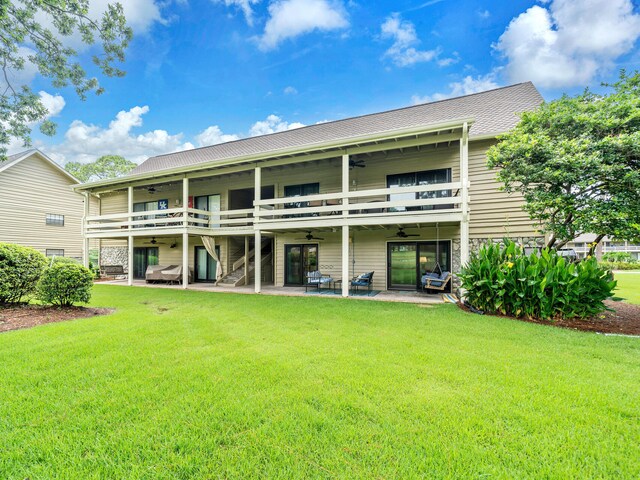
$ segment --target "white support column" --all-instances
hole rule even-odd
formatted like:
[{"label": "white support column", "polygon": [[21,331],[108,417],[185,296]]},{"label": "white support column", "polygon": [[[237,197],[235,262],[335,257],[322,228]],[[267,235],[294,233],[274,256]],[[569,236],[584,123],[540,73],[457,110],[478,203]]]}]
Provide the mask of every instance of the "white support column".
[{"label": "white support column", "polygon": [[[127,190],[127,200],[128,210],[127,210],[129,214],[128,221],[130,222],[132,221],[133,205],[134,201],[133,194],[133,187],[129,186]],[[131,230],[131,225],[129,225],[128,229]]]},{"label": "white support column", "polygon": [[245,236],[244,259],[245,259],[244,264],[244,274],[245,280],[244,284],[245,286],[249,285],[249,253],[250,249],[249,244],[249,236]]},{"label": "white support column", "polygon": [[182,289],[188,289],[189,273],[189,235],[186,231],[183,233],[182,252],[182,263],[183,267],[182,278]]},{"label": "white support column", "polygon": [[[129,286],[133,285],[133,277],[134,239],[133,235],[128,235],[128,273],[127,278]],[[133,187],[129,186],[127,190],[128,217],[128,221],[131,222],[133,218],[132,214],[133,212]],[[129,224],[128,228],[130,231],[133,227]]]},{"label": "white support column", "polygon": [[185,229],[188,227],[188,218],[189,218],[187,210],[188,209],[189,189],[189,179],[185,176],[183,179],[182,191],[183,203],[183,225]]},{"label": "white support column", "polygon": [[[259,224],[255,223],[257,219],[257,215],[254,215],[255,243],[254,241],[254,279],[255,293],[261,293],[261,281],[262,273],[261,269],[262,265],[261,251],[262,236]],[[254,186],[255,191],[254,196],[256,202],[261,199],[261,167],[255,167],[254,174],[255,185]],[[254,204],[255,212],[257,214],[261,208]],[[246,257],[244,262],[247,262]]]},{"label": "white support column", "polygon": [[460,260],[461,258],[461,266],[466,264],[469,260],[469,176],[468,169],[469,165],[468,154],[468,124],[465,122],[463,126],[462,137],[460,141],[460,161],[461,191],[461,199],[462,219],[460,227],[461,245]]},{"label": "white support column", "polygon": [[261,269],[261,249],[260,247],[262,240],[261,230],[255,230],[255,254],[254,258],[255,264],[254,271],[255,277],[254,281],[255,289],[255,293],[261,293],[261,278],[262,274]]},{"label": "white support column", "polygon": [[349,295],[350,284],[349,269],[349,226],[345,225],[342,228],[342,253],[341,257],[342,267],[342,297],[348,297]]},{"label": "white support column", "polygon": [[84,194],[84,216],[82,222],[83,246],[83,264],[85,267],[89,267],[89,240],[86,236],[86,224],[87,218],[90,214],[90,195],[87,191]]},{"label": "white support column", "polygon": [[344,196],[342,201],[343,205],[343,215],[348,215],[348,210],[345,210],[344,206],[348,205],[349,199],[345,197],[349,192],[350,187],[349,182],[350,181],[349,176],[349,160],[350,158],[348,154],[344,154],[342,157],[342,192]]},{"label": "white support column", "polygon": [[[350,284],[349,269],[349,226],[345,225],[342,228],[342,253],[341,257],[342,275],[342,297],[348,297],[349,295]],[[346,208],[349,203],[348,195],[350,186],[349,183],[349,155],[345,153],[342,157],[342,189],[343,197],[342,201],[343,207],[343,216],[349,215],[349,212]]]},{"label": "white support column", "polygon": [[128,270],[127,278],[129,286],[133,285],[133,272],[134,250],[134,237],[130,235],[128,238]]}]

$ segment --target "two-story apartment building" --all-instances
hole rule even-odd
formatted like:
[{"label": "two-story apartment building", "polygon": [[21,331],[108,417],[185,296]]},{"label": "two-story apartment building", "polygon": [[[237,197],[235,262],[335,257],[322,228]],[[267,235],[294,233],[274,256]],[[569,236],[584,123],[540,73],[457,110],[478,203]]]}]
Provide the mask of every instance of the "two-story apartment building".
[{"label": "two-story apartment building", "polygon": [[[337,279],[348,280],[356,274],[373,271],[375,289],[417,289],[421,275],[436,268],[457,272],[471,250],[490,238],[512,237],[530,245],[544,241],[521,208],[522,198],[502,192],[493,172],[487,169],[485,154],[498,135],[512,129],[519,120],[518,113],[536,108],[543,100],[532,83],[523,83],[482,93],[305,127],[147,159],[127,177],[78,185],[75,190],[99,199],[100,214],[86,216],[85,239],[101,238],[102,264],[132,265],[129,282],[143,277],[147,264],[186,265],[194,272],[192,280],[238,284],[254,283],[257,293],[265,282],[284,287],[304,284],[306,272],[318,270]],[[348,295],[349,281],[342,282],[342,294]]]},{"label": "two-story apartment building", "polygon": [[78,184],[78,180],[39,150],[33,149],[7,157],[0,164],[0,242],[14,243],[35,248],[47,256],[63,256],[81,259],[89,254],[83,248],[82,224],[84,212],[84,197],[72,190],[72,185]]}]

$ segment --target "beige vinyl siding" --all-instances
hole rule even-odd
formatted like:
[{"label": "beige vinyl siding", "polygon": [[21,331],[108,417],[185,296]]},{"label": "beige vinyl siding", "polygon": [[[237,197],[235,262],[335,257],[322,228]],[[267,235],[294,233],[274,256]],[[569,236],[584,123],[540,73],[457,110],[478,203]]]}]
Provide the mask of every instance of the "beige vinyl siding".
[{"label": "beige vinyl siding", "polygon": [[[0,172],[0,241],[14,243],[32,247],[44,253],[49,249],[63,249],[66,257],[81,258],[83,246],[82,229],[82,218],[84,214],[84,197],[72,191],[71,186],[74,182],[49,163],[35,154]],[[64,215],[64,226],[45,225],[47,213]]]},{"label": "beige vinyl siding", "polygon": [[516,237],[540,235],[526,213],[522,209],[524,200],[520,194],[509,194],[500,190],[501,183],[496,180],[497,171],[488,169],[486,165],[486,151],[495,142],[491,141],[484,141],[480,142],[471,142],[469,150],[470,203],[470,238]]},{"label": "beige vinyl siding", "polygon": [[[470,191],[470,228],[471,238],[511,236],[533,236],[537,234],[531,222],[521,208],[522,198],[517,195],[509,195],[499,190],[500,184],[495,180],[496,172],[486,169],[486,151],[492,141],[479,141],[470,143],[469,155]],[[436,169],[451,168],[453,182],[460,181],[460,147],[458,141],[446,146],[432,146],[358,157],[364,161],[366,168],[351,168],[349,186],[351,190],[386,188],[388,175]],[[387,289],[387,243],[402,240],[389,237],[397,231],[394,225],[385,229],[350,228],[349,276],[375,270],[374,289]],[[262,186],[274,185],[277,198],[284,196],[284,186],[318,182],[320,194],[341,191],[341,158],[325,160],[262,169]],[[295,231],[270,233],[263,233],[263,237],[274,236],[275,272],[275,285],[284,286],[284,245],[289,244],[319,243],[319,270],[336,278],[342,278],[341,257],[341,236],[339,227],[332,231],[314,231],[315,235],[326,239],[318,242],[298,239],[304,236],[304,226]],[[190,181],[189,196],[221,194],[221,210],[228,209],[228,190],[254,187],[253,170],[245,172]],[[134,203],[167,199],[171,208],[182,205],[182,182],[176,182],[169,185],[155,185],[156,193],[150,194],[146,188],[134,190]],[[217,241],[221,247],[221,257],[225,274],[242,253],[243,237],[226,238],[218,236]],[[101,214],[127,212],[127,191],[123,191],[101,194]],[[160,236],[155,237],[160,241],[170,243],[175,240],[178,246],[170,250],[167,245],[159,246],[160,264],[182,264],[182,237]],[[420,237],[411,237],[406,241],[435,241],[437,236],[434,224],[411,228],[411,233],[418,233]],[[440,241],[456,241],[460,239],[460,229],[458,224],[440,224]],[[189,249],[189,266],[193,268],[194,245],[201,245],[198,237],[191,237]],[[102,240],[103,245],[126,245],[126,239]],[[142,246],[151,236],[134,240],[136,246]],[[296,229],[295,219],[291,219],[291,228]],[[366,198],[361,201],[371,201],[375,198]]]},{"label": "beige vinyl siding", "polygon": [[[182,235],[176,236],[159,236],[155,239],[161,244],[155,244],[158,248],[159,265],[182,265],[182,252],[183,250]],[[220,257],[222,264],[224,274],[228,273],[229,262],[227,261],[228,249],[228,238],[216,237],[216,246],[220,247]],[[195,256],[195,247],[203,245],[200,237],[194,236],[189,236],[189,266],[193,271],[195,264],[194,258]],[[154,247],[149,242],[150,238],[134,238],[134,247]],[[170,246],[175,240],[176,248],[170,248]]]},{"label": "beige vinyl siding", "polygon": [[[404,240],[393,238],[386,238],[395,234],[397,229],[393,228],[376,230],[357,230],[353,227],[350,232],[349,263],[349,279],[358,274],[374,271],[373,289],[387,290],[387,244],[393,242],[407,242],[436,241],[437,235],[435,226],[418,228],[411,228],[409,233],[421,235]],[[325,240],[319,241],[296,240],[304,236],[296,233],[277,234],[276,245],[275,286],[284,286],[285,252],[285,244],[318,244],[318,252],[319,268],[322,273],[329,275],[336,279],[342,279],[341,254],[341,228],[336,232],[320,232],[316,234]],[[440,226],[439,241],[459,240],[459,227],[456,225]]]}]

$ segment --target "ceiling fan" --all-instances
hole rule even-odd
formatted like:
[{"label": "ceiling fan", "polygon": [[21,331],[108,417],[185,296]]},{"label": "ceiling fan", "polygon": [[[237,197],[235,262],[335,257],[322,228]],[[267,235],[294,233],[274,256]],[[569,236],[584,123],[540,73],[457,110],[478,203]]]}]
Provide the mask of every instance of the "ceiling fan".
[{"label": "ceiling fan", "polygon": [[156,192],[156,188],[152,186],[150,188],[149,186],[147,190],[149,194],[154,194]]},{"label": "ceiling fan", "polygon": [[306,241],[315,240],[324,240],[324,238],[316,237],[312,235],[311,231],[307,231],[307,235],[305,237],[301,238],[297,238],[296,240],[308,240]]},{"label": "ceiling fan", "polygon": [[400,238],[417,237],[421,235],[417,234],[408,234],[404,231],[404,227],[399,227],[397,232],[392,236],[386,238]]},{"label": "ceiling fan", "polygon": [[367,166],[366,165],[363,159],[356,159],[350,158],[349,161],[349,169],[352,169],[356,167],[360,168],[364,168]]},{"label": "ceiling fan", "polygon": [[[155,245],[163,245],[167,244],[163,242],[158,242],[155,237],[151,237],[153,238],[148,242],[144,243],[146,244]],[[174,248],[175,247],[171,246],[170,248]],[[172,245],[175,245],[175,241],[174,243]]]}]

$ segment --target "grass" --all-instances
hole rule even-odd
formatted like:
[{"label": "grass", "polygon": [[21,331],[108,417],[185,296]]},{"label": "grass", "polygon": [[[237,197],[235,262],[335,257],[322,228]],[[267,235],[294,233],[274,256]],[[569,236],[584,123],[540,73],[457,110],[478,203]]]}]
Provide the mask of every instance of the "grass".
[{"label": "grass", "polygon": [[117,307],[114,315],[48,325],[0,335],[0,478],[172,478],[638,478],[640,474],[640,423],[638,419],[640,364],[640,342],[635,338],[607,337],[498,318],[465,314],[450,304],[426,308],[415,305],[309,297],[290,298],[97,285],[93,305]]},{"label": "grass", "polygon": [[624,298],[629,303],[640,304],[640,272],[623,272],[621,273],[616,273],[615,278],[618,282],[617,287],[614,293],[616,296]]}]

